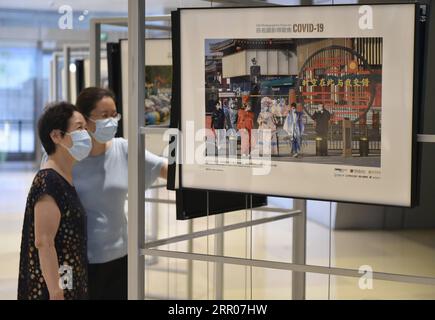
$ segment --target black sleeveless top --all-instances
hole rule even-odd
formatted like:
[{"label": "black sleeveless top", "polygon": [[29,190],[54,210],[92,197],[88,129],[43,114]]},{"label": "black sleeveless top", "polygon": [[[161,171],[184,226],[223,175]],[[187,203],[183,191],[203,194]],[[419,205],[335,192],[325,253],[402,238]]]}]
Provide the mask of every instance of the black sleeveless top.
[{"label": "black sleeveless top", "polygon": [[49,293],[41,271],[38,250],[35,245],[34,206],[43,195],[49,195],[54,199],[59,209],[61,216],[58,230],[54,241],[60,269],[59,275],[64,282],[64,296],[65,300],[78,299],[88,299],[87,243],[86,216],[84,209],[73,186],[53,169],[43,169],[36,174],[27,198],[22,235],[18,287],[18,300],[42,300],[49,299]]}]

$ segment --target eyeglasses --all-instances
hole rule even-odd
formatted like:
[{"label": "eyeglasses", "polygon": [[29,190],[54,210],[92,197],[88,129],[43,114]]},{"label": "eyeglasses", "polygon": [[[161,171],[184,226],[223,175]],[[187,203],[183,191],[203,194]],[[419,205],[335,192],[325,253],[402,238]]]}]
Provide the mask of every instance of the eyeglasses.
[{"label": "eyeglasses", "polygon": [[112,118],[116,120],[116,121],[120,121],[122,117],[120,113],[116,113],[116,115],[114,116],[110,116],[106,115],[102,116],[98,116],[98,119],[92,119],[89,117],[87,118],[93,122],[96,122],[98,120],[104,120],[110,118]]}]

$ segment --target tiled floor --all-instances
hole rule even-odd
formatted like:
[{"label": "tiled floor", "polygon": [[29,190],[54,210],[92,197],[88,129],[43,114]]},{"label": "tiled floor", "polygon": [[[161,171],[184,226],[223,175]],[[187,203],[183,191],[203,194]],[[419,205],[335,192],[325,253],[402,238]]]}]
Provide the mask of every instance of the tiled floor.
[{"label": "tiled floor", "polygon": [[[369,265],[376,271],[428,276],[435,276],[435,230],[383,231],[335,231],[330,234],[329,228],[308,221],[307,248],[307,264],[357,269],[362,265]],[[30,166],[13,166],[6,169],[0,167],[0,299],[14,299],[16,294],[19,248],[23,215],[27,192],[32,180],[34,172]],[[332,277],[316,274],[307,274],[307,299],[435,299],[435,286],[407,284],[384,281],[373,281],[373,289],[362,290],[358,287],[358,278]],[[252,228],[232,231],[225,234],[224,247],[224,255],[290,262],[292,254],[291,237],[291,220],[282,220]],[[224,299],[291,299],[291,272],[230,265],[224,265]],[[149,297],[174,298],[187,298],[187,262],[181,260],[158,258],[156,263],[146,271],[146,291]],[[193,262],[193,297],[199,299],[214,299],[216,287],[213,263]],[[174,207],[170,205],[159,205],[158,238],[184,233],[187,229],[187,221],[176,221]],[[214,236],[194,240],[193,252],[214,254]],[[237,223],[252,217],[244,211],[225,214],[225,224]],[[195,231],[213,227],[215,222],[215,217],[195,219],[193,226]],[[186,250],[186,242],[163,247],[173,250]],[[265,217],[271,213],[253,212],[252,218]],[[161,191],[159,197],[171,198],[167,191]]]}]

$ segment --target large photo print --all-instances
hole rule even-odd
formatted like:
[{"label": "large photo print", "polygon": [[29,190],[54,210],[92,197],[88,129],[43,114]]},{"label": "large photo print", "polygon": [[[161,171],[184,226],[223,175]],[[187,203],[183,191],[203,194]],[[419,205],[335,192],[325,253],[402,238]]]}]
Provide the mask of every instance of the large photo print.
[{"label": "large photo print", "polygon": [[[205,39],[205,101],[206,127],[212,131],[208,140],[214,142],[217,154],[231,156],[228,140],[237,141],[237,157],[244,157],[256,154],[261,155],[263,149],[269,150],[273,161],[300,161],[327,164],[342,164],[369,167],[381,167],[382,69],[382,38],[288,39],[276,38],[258,39]],[[263,134],[267,129],[271,136],[266,138]]]},{"label": "large photo print", "polygon": [[180,9],[175,16],[175,56],[180,65],[173,77],[179,92],[173,102],[181,132],[179,178],[181,188],[230,191],[290,197],[411,207],[415,202],[416,169],[416,115],[419,107],[421,67],[425,64],[422,57],[421,12],[418,4],[380,5],[358,5],[246,8]]}]

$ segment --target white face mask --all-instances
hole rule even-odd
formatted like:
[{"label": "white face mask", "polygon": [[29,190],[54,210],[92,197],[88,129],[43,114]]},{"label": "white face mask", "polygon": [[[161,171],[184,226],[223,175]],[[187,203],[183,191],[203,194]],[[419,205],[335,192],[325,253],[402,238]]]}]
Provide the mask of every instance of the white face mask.
[{"label": "white face mask", "polygon": [[94,120],[90,119],[92,121],[96,124],[96,128],[95,132],[91,132],[91,134],[94,138],[94,139],[100,143],[105,143],[113,139],[114,138],[117,131],[118,125],[118,121],[120,120],[120,116],[118,113],[117,117],[98,120]]},{"label": "white face mask", "polygon": [[92,148],[92,142],[91,138],[86,130],[77,130],[66,134],[70,136],[73,144],[71,148],[62,145],[71,155],[75,160],[80,161],[86,158],[89,154]]}]

